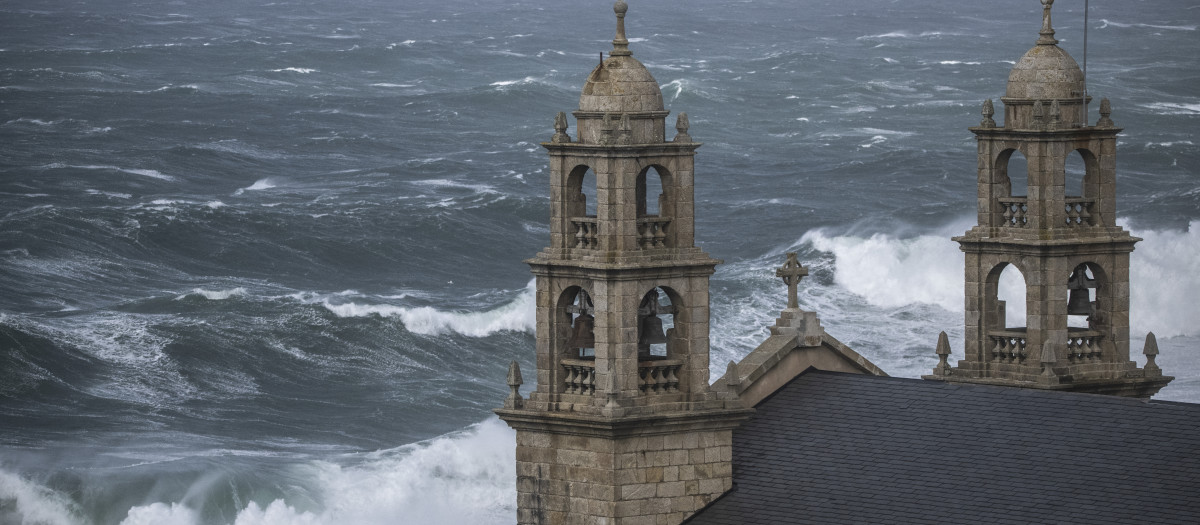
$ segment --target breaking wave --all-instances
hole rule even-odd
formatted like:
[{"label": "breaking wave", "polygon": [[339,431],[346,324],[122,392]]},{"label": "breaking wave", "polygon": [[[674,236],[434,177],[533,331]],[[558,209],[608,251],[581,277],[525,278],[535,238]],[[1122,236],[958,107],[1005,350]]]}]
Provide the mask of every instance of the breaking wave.
[{"label": "breaking wave", "polygon": [[[940,232],[910,237],[876,234],[866,237],[851,235],[834,235],[822,230],[809,231],[801,239],[799,244],[809,244],[819,251],[832,253],[835,258],[835,283],[875,306],[883,308],[893,308],[915,303],[931,304],[956,313],[963,312],[963,274],[964,256],[950,236],[960,234],[969,228],[968,221],[962,221],[945,228]],[[1194,278],[1200,273],[1200,221],[1193,221],[1187,230],[1142,230],[1131,228],[1133,235],[1141,238],[1131,259],[1131,330],[1134,335],[1151,331],[1160,337],[1200,335],[1195,319],[1200,318],[1200,308],[1193,299],[1200,295],[1200,282]],[[1000,296],[1008,300],[1009,324],[1023,323],[1025,308],[1017,298],[1024,296],[1023,283],[1018,272],[1005,272],[1000,285]]]},{"label": "breaking wave", "polygon": [[399,319],[410,332],[423,335],[437,335],[452,332],[471,337],[486,337],[502,331],[533,332],[536,326],[535,311],[535,283],[531,280],[527,287],[512,301],[495,309],[479,312],[449,312],[430,307],[407,307],[384,304],[365,305],[352,302],[335,304],[326,299],[321,303],[324,307],[339,317],[365,317],[374,315]]}]

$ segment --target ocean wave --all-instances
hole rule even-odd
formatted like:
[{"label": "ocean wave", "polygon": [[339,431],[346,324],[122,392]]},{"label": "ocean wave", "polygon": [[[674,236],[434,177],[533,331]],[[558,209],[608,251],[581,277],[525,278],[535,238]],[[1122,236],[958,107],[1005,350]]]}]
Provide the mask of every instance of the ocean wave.
[{"label": "ocean wave", "polygon": [[73,525],[83,522],[76,504],[69,497],[4,470],[0,469],[0,518],[9,523],[8,519],[13,519],[16,523],[46,525]]},{"label": "ocean wave", "polygon": [[276,183],[269,178],[264,178],[258,180],[250,186],[238,189],[232,194],[235,196],[241,195],[247,191],[258,191],[276,188]]},{"label": "ocean wave", "polygon": [[318,70],[313,68],[291,67],[285,67],[287,68],[273,69],[269,71],[274,72],[293,72],[303,74],[307,74],[311,73],[318,72]]},{"label": "ocean wave", "polygon": [[[951,312],[962,313],[964,300],[964,256],[950,236],[960,234],[970,228],[970,220],[948,226],[937,233],[906,238],[879,233],[866,238],[853,235],[832,235],[822,230],[808,231],[798,242],[835,256],[835,284],[861,297],[872,305],[883,308],[895,308],[914,303],[932,304]],[[1130,306],[1131,330],[1135,335],[1151,331],[1161,337],[1200,335],[1194,320],[1200,318],[1200,308],[1193,298],[1200,296],[1200,283],[1194,276],[1200,274],[1200,221],[1194,221],[1186,231],[1132,229],[1132,234],[1143,239],[1137,246],[1130,263]],[[1009,325],[1021,325],[1025,320],[1024,280],[1018,271],[1005,271],[1001,279],[999,297],[1007,301]]]},{"label": "ocean wave", "polygon": [[156,170],[147,169],[129,168],[107,165],[71,165],[60,163],[54,163],[42,166],[41,169],[73,169],[96,170],[108,170],[115,171],[148,177],[165,181],[176,181],[175,177],[160,172]]},{"label": "ocean wave", "polygon": [[1159,103],[1142,104],[1141,107],[1153,110],[1158,114],[1163,115],[1195,115],[1200,114],[1200,103],[1175,103],[1157,102]]},{"label": "ocean wave", "polygon": [[387,318],[398,318],[410,332],[422,335],[438,335],[451,332],[470,337],[485,337],[504,331],[533,332],[536,324],[534,307],[535,291],[534,281],[530,281],[529,285],[512,301],[495,309],[481,312],[448,312],[429,307],[407,307],[384,304],[335,303],[323,299],[322,305],[337,317],[365,317],[378,315]]},{"label": "ocean wave", "polygon": [[243,286],[231,289],[223,290],[208,290],[197,288],[188,293],[182,294],[176,297],[176,300],[183,300],[190,296],[199,296],[209,300],[224,300],[233,297],[247,296],[247,291]]},{"label": "ocean wave", "polygon": [[[488,524],[511,523],[515,515],[515,432],[494,417],[464,430],[423,442],[365,455],[361,464],[349,466],[322,461],[296,466],[296,478],[306,480],[307,490],[319,499],[321,508],[303,509],[306,505],[281,498],[262,505],[252,500],[238,511],[231,525],[313,525],[418,523],[433,525],[453,525],[464,522]],[[132,507],[120,525],[198,525],[203,522],[189,497],[183,502],[158,502]],[[78,523],[70,518],[63,525]]]},{"label": "ocean wave", "polygon": [[1166,30],[1193,31],[1197,31],[1198,25],[1160,25],[1140,23],[1119,23],[1104,19],[1100,20],[1104,24],[1098,29],[1104,29],[1110,26],[1120,28],[1146,28]]},{"label": "ocean wave", "polygon": [[[500,192],[493,187],[485,184],[471,184],[445,179],[430,179],[424,180],[412,181],[411,184],[437,188],[446,188],[465,189],[470,190],[476,193],[495,194]],[[422,163],[436,162],[445,159],[422,159]]]}]

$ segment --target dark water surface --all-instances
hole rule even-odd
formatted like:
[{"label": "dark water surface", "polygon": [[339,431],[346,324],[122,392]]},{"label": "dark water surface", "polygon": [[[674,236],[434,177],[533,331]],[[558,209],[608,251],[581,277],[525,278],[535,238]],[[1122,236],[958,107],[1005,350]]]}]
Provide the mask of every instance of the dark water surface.
[{"label": "dark water surface", "polygon": [[[512,434],[489,414],[505,395],[504,372],[511,359],[533,370],[533,295],[523,262],[548,242],[547,159],[538,143],[550,138],[554,113],[575,109],[584,78],[614,35],[610,2],[333,1],[14,1],[0,4],[0,523],[93,524],[510,523],[514,512]],[[1002,96],[1009,68],[1039,36],[1040,4],[1034,1],[693,2],[632,2],[627,22],[632,49],[662,84],[668,110],[689,112],[692,136],[704,143],[697,158],[697,236],[707,252],[726,261],[713,279],[714,364],[747,354],[762,338],[785,298],[771,271],[793,249],[812,270],[801,297],[829,331],[895,375],[915,377],[933,367],[936,332],[947,329],[961,348],[962,258],[952,237],[974,221],[975,147],[971,133],[983,99]],[[1178,379],[1159,397],[1200,403],[1200,278],[1200,37],[1200,3],[1192,1],[1092,2],[1089,26],[1089,89],[1112,100],[1120,136],[1118,213],[1141,242],[1133,256],[1133,349],[1151,329],[1164,349],[1159,364]],[[1059,1],[1054,16],[1062,47],[1082,60],[1083,3]]]}]

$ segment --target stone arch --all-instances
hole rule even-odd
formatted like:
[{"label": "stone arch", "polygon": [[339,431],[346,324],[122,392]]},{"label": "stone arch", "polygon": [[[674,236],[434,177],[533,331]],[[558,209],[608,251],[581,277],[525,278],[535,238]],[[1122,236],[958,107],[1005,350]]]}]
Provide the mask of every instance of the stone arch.
[{"label": "stone arch", "polygon": [[595,358],[595,345],[594,341],[589,345],[577,345],[575,340],[577,325],[585,316],[591,316],[594,329],[594,305],[591,299],[591,294],[581,286],[574,285],[566,287],[559,297],[554,308],[555,324],[558,328],[554,335],[560,346],[562,353],[572,358]]},{"label": "stone arch", "polygon": [[[1107,323],[1103,312],[1108,306],[1101,304],[1101,299],[1108,287],[1109,283],[1108,277],[1102,266],[1092,261],[1086,261],[1075,264],[1067,278],[1067,295],[1065,299],[1068,303],[1068,327],[1094,329]],[[1083,306],[1085,297],[1090,308],[1087,313],[1072,311],[1073,301],[1079,301],[1076,306]],[[1076,298],[1072,299],[1072,294],[1081,294]]]},{"label": "stone arch", "polygon": [[670,200],[671,172],[661,165],[653,164],[646,167],[638,174],[635,184],[636,188],[637,212],[637,217],[658,216],[666,216]]},{"label": "stone arch", "polygon": [[[673,357],[677,356],[681,350],[677,342],[680,335],[674,331],[682,325],[679,315],[684,311],[682,307],[682,296],[669,287],[657,286],[647,291],[639,300],[638,309],[638,359],[651,359]],[[665,341],[656,342],[655,336],[665,335]],[[657,332],[659,326],[661,326],[661,332]],[[658,318],[657,323],[651,318]]]},{"label": "stone arch", "polygon": [[564,198],[566,202],[566,207],[564,211],[567,217],[597,217],[597,177],[591,167],[581,164],[572,169],[567,178],[564,190]]},{"label": "stone arch", "polygon": [[985,311],[987,317],[986,326],[988,330],[1003,330],[1017,328],[1024,323],[1027,310],[1027,283],[1024,273],[1018,265],[1004,260],[992,268],[988,274],[985,283],[986,288],[985,293],[990,302]]},{"label": "stone arch", "polygon": [[1001,152],[997,157],[994,167],[996,175],[996,182],[1002,186],[1003,193],[1010,197],[1023,197],[1028,195],[1029,176],[1028,163],[1026,157],[1019,149],[1010,148]]},{"label": "stone arch", "polygon": [[1097,157],[1087,148],[1079,148],[1068,154],[1064,161],[1065,183],[1065,196],[1072,197],[1095,198],[1099,193],[1099,167]]}]

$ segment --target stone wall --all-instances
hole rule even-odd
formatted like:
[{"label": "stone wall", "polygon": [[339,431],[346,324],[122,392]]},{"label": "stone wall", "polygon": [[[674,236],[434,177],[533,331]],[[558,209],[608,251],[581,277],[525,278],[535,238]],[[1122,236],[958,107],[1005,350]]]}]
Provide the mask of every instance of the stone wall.
[{"label": "stone wall", "polygon": [[611,438],[519,429],[517,436],[518,522],[523,525],[597,524],[612,525],[676,525],[732,487],[732,430],[710,430],[688,431],[666,435],[643,435]]}]

